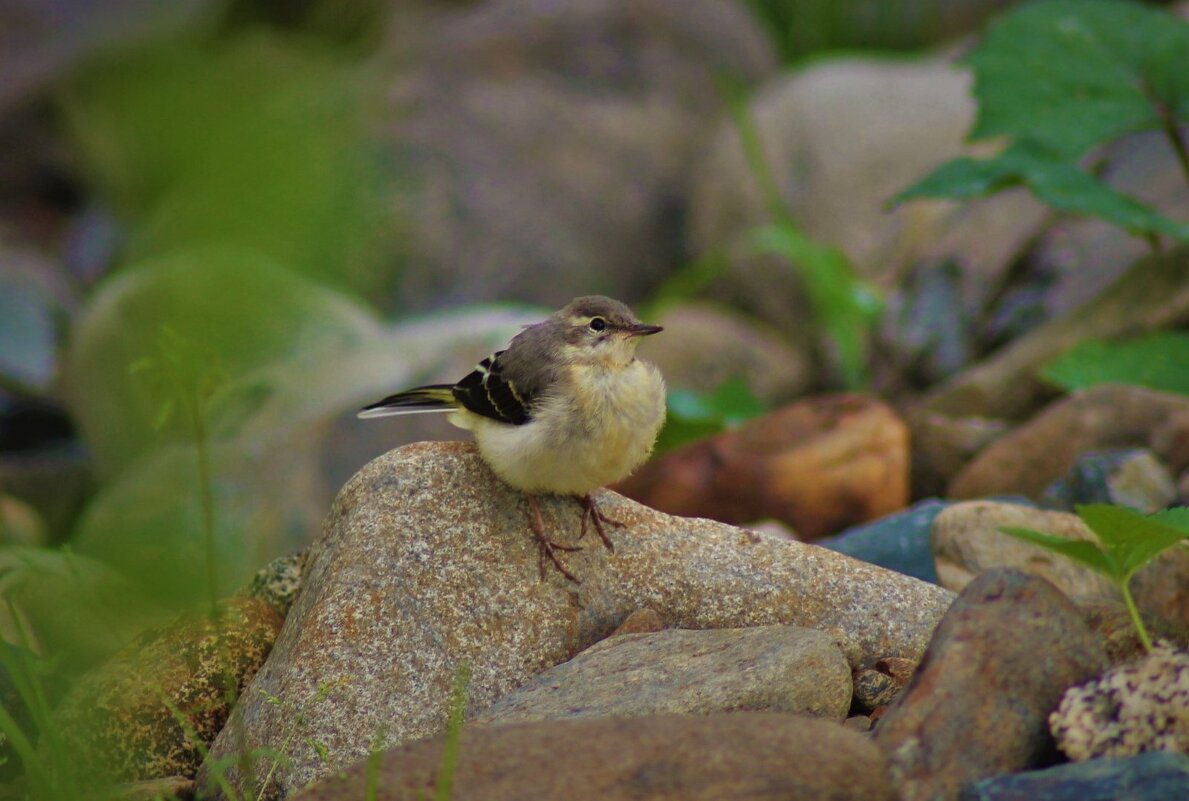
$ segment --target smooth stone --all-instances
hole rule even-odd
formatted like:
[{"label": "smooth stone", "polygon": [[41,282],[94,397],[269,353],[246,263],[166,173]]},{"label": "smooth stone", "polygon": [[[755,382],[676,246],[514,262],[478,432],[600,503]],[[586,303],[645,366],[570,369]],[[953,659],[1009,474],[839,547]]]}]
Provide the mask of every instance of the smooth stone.
[{"label": "smooth stone", "polygon": [[982,573],[964,589],[942,620],[913,679],[876,725],[874,740],[888,756],[891,775],[903,801],[955,799],[961,787],[979,779],[1036,767],[1052,759],[1056,750],[1046,720],[1067,688],[1101,673],[1108,661],[1099,638],[1088,628],[1076,606],[1049,582],[1016,570],[996,569]]},{"label": "smooth stone", "polygon": [[1059,748],[1074,761],[1129,756],[1148,751],[1189,754],[1189,651],[1158,644],[1146,656],[1135,662],[1115,667],[1100,677],[1066,691],[1059,707],[1050,717],[1050,726]]},{"label": "smooth stone", "polygon": [[779,625],[737,629],[695,630],[669,629],[661,632],[620,635],[601,641],[570,660],[544,672],[472,718],[475,724],[500,724],[537,720],[588,717],[631,717],[673,713],[705,714],[741,710],[803,713],[842,721],[850,707],[852,691],[850,665],[829,635],[810,629]]},{"label": "smooth stone", "polygon": [[737,428],[659,455],[614,489],[655,509],[682,516],[703,517],[739,525],[770,518],[789,524],[802,539],[812,540],[902,509],[909,500],[908,472],[909,448],[907,428],[893,408],[871,396],[848,394],[818,396],[799,400],[747,422]]},{"label": "smooth stone", "polygon": [[977,782],[963,789],[958,801],[1166,801],[1189,798],[1189,756],[1164,753],[1150,753],[1128,758],[1105,759],[1060,765],[1046,769],[996,777]]},{"label": "smooth stone", "polygon": [[870,563],[926,581],[939,583],[930,543],[931,527],[936,516],[949,506],[949,502],[936,499],[925,499],[904,510],[866,524],[850,528],[840,534],[814,541],[819,545]]},{"label": "smooth stone", "polygon": [[[573,499],[544,497],[541,504],[547,529],[558,542],[583,545],[583,551],[560,556],[582,583],[573,585],[547,564],[543,578],[524,496],[497,481],[470,443],[423,443],[394,450],[365,466],[341,491],[310,554],[303,586],[271,657],[236,708],[232,723],[211,750],[213,760],[237,752],[236,731],[250,747],[284,751],[287,760],[274,771],[272,798],[367,755],[379,730],[394,744],[440,733],[445,723],[456,669],[465,662],[471,666],[470,711],[475,714],[537,675],[603,639],[633,612],[650,607],[670,626],[691,629],[736,628],[785,623],[826,632],[841,645],[851,667],[892,655],[918,660],[934,627],[953,597],[947,590],[810,545],[782,540],[711,521],[671,517],[608,492],[597,494],[602,510],[626,526],[610,530],[616,551],[610,554],[592,534],[578,544],[580,507]],[[325,757],[308,744],[310,740],[326,745]],[[267,703],[266,695],[287,700],[282,704]],[[243,786],[232,765],[229,779]]]},{"label": "smooth stone", "polygon": [[[1064,512],[1039,510],[1020,505],[987,501],[970,501],[955,504],[938,515],[933,524],[933,547],[941,585],[958,592],[980,572],[993,567],[1014,567],[1046,578],[1071,597],[1099,596],[1120,601],[1122,595],[1106,577],[1053,551],[1017,539],[999,531],[1000,526],[1027,527],[1056,536],[1086,541],[1098,541],[1077,515]],[[1140,609],[1166,620],[1175,628],[1189,629],[1189,547],[1182,545],[1169,548],[1136,573],[1132,580],[1131,590]]]},{"label": "smooth stone", "polygon": [[[784,713],[740,712],[703,716],[662,715],[653,717],[565,720],[463,728],[451,798],[456,801],[670,801],[827,799],[834,801],[895,801],[883,756],[866,737],[831,721]],[[374,771],[377,801],[417,801],[435,796],[442,762],[442,737],[405,744],[382,754]],[[368,763],[366,759],[294,796],[292,801],[353,801],[364,798],[368,782]]]}]

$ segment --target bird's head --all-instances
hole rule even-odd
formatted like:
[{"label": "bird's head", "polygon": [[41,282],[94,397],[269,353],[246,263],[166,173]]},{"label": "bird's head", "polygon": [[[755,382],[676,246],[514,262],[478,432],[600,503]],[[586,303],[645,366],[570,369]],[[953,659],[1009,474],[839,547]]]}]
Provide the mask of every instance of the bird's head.
[{"label": "bird's head", "polygon": [[664,329],[659,326],[643,324],[624,303],[604,296],[583,296],[575,299],[551,317],[548,321],[560,337],[562,344],[561,348],[564,360],[573,363],[602,364],[610,366],[622,366],[631,362],[640,337],[657,333]]}]

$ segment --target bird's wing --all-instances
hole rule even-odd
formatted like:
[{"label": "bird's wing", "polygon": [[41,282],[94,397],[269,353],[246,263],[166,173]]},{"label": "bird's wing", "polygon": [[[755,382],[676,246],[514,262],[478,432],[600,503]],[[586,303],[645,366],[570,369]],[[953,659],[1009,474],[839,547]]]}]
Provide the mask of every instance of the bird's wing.
[{"label": "bird's wing", "polygon": [[516,382],[506,372],[502,357],[506,351],[500,351],[480,362],[476,369],[466,376],[453,387],[453,395],[460,404],[470,411],[497,421],[515,425],[522,425],[530,421],[534,396],[533,387]]}]

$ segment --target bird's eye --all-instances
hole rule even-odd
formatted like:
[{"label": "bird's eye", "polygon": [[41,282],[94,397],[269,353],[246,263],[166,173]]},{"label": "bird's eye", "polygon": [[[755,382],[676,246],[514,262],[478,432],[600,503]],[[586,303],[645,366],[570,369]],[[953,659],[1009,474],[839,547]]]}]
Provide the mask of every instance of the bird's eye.
[{"label": "bird's eye", "polygon": [[594,317],[589,322],[588,326],[591,331],[597,332],[601,332],[605,330],[607,326],[606,321],[600,317]]}]

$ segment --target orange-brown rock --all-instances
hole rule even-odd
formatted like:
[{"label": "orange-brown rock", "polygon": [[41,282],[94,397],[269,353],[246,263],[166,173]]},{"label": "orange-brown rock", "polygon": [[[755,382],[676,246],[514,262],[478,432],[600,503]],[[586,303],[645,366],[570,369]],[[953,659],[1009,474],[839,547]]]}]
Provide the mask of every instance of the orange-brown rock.
[{"label": "orange-brown rock", "polygon": [[677,515],[705,517],[736,524],[771,518],[788,522],[803,539],[813,539],[903,508],[908,500],[908,433],[905,424],[890,407],[873,398],[857,395],[835,395],[803,399],[749,422],[738,429],[676,450],[645,465],[637,474],[616,487],[618,491],[656,509]]}]

